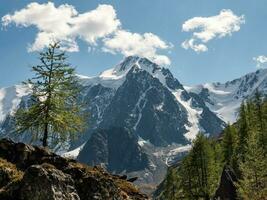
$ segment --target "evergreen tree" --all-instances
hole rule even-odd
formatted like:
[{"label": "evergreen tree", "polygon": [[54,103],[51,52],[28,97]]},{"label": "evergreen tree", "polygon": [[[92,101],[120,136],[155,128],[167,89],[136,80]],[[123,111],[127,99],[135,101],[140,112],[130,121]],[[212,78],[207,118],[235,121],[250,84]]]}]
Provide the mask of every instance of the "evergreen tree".
[{"label": "evergreen tree", "polygon": [[[253,102],[255,106],[255,117],[257,120],[256,119],[257,124],[257,128],[258,132],[262,133],[264,128],[263,116],[262,107],[263,104],[261,95],[257,89],[254,96],[254,100]],[[261,136],[262,138],[262,135]]]},{"label": "evergreen tree", "polygon": [[261,145],[259,145],[258,135],[254,133],[250,135],[247,147],[247,153],[245,154],[244,161],[240,163],[241,177],[241,179],[237,185],[240,198],[246,200],[263,200],[267,199],[267,159],[264,155],[264,151]]},{"label": "evergreen tree", "polygon": [[194,176],[195,172],[195,168],[192,164],[193,162],[191,154],[191,150],[189,154],[183,160],[178,170],[179,175],[177,175],[181,177],[181,182],[180,189],[181,189],[184,196],[183,200],[184,199],[195,199],[199,198],[195,195],[198,195],[196,190],[197,186],[196,185],[196,181]]},{"label": "evergreen tree", "polygon": [[224,130],[223,133],[222,148],[224,159],[225,164],[230,165],[232,168],[235,164],[235,153],[237,146],[237,133],[235,127],[228,124]]},{"label": "evergreen tree", "polygon": [[[229,165],[233,169],[239,181],[235,182],[240,199],[249,200],[267,200],[267,160],[266,147],[266,143],[267,125],[267,100],[263,101],[259,96],[253,99],[241,104],[238,122],[233,125],[229,125],[224,129],[221,145],[218,142],[199,134],[193,143],[192,148],[188,154],[182,161],[179,166],[177,171],[177,175],[169,174],[167,177],[168,180],[165,185],[165,193],[164,200],[173,199],[173,195],[177,199],[187,199],[189,200],[212,199],[220,180],[223,164]],[[175,187],[177,192],[171,192]]]},{"label": "evergreen tree", "polygon": [[165,200],[176,200],[180,198],[181,196],[181,190],[179,189],[181,182],[181,180],[178,173],[177,174],[177,169],[173,168],[170,168],[167,173],[167,175],[163,186],[164,188],[164,189],[162,193],[158,199]]},{"label": "evergreen tree", "polygon": [[247,119],[247,115],[246,104],[243,102],[241,105],[240,110],[238,122],[238,140],[237,151],[238,155],[237,156],[240,162],[243,162],[244,160],[244,156],[246,152],[247,140],[249,133],[248,134],[249,130]]},{"label": "evergreen tree", "polygon": [[40,65],[34,66],[31,68],[35,75],[34,77],[25,82],[32,90],[31,98],[31,102],[28,108],[22,108],[18,110],[15,117],[16,121],[17,131],[19,133],[25,133],[23,132],[31,133],[34,139],[40,139],[44,147],[48,146],[48,141],[52,143],[61,143],[75,136],[75,133],[80,132],[84,127],[84,121],[81,112],[81,108],[77,103],[78,83],[74,73],[75,71],[66,61],[66,54],[60,50],[59,43],[53,43],[43,52],[40,53]]},{"label": "evergreen tree", "polygon": [[255,131],[257,131],[259,135],[259,140],[260,144],[264,150],[266,156],[267,152],[267,135],[266,131],[267,127],[266,126],[265,127],[266,123],[263,119],[267,120],[267,118],[265,118],[266,113],[264,113],[264,104],[262,96],[259,92],[260,91],[256,90],[253,101],[254,107],[254,118],[255,120],[253,122],[255,127]]},{"label": "evergreen tree", "polygon": [[221,171],[221,163],[215,158],[218,148],[212,141],[207,138],[202,134],[199,134],[194,142],[191,152],[189,154],[182,164],[181,169],[182,167],[180,176],[183,178],[181,186],[185,195],[186,199],[204,199],[206,200],[211,199],[214,194],[219,183],[219,179]]},{"label": "evergreen tree", "polygon": [[265,100],[262,104],[262,114],[263,126],[263,130],[261,134],[263,135],[261,137],[263,141],[261,144],[263,146],[264,150],[265,157],[266,155],[267,157],[267,100]]}]

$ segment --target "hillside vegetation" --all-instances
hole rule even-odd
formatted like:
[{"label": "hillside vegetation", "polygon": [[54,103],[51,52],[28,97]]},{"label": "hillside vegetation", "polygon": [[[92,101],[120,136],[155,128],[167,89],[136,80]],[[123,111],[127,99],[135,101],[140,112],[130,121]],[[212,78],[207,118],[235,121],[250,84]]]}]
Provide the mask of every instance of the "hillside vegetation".
[{"label": "hillside vegetation", "polygon": [[209,138],[201,134],[197,137],[189,154],[175,167],[169,169],[166,178],[155,193],[156,199],[168,200],[185,199],[233,199],[256,200],[267,200],[267,107],[267,101],[262,98],[257,91],[255,97],[247,102],[243,102],[240,109],[239,118],[235,124],[227,126],[223,132],[222,136],[218,139]]}]

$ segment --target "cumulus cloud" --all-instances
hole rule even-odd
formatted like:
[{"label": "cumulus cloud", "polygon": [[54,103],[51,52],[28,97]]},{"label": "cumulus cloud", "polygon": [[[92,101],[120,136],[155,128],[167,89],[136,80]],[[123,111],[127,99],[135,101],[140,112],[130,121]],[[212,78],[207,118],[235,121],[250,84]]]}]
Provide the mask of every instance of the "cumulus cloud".
[{"label": "cumulus cloud", "polygon": [[240,26],[245,23],[245,19],[243,15],[239,16],[235,15],[231,10],[225,10],[225,9],[220,11],[219,15],[208,17],[195,17],[188,20],[182,25],[182,30],[186,32],[193,32],[192,37],[189,39],[184,41],[181,46],[186,49],[192,49],[197,52],[204,52],[208,50],[206,43],[213,39],[218,38],[226,37],[227,36],[231,36],[233,32],[236,32],[240,30]]},{"label": "cumulus cloud", "polygon": [[113,37],[104,39],[104,45],[103,50],[107,52],[116,53],[118,52],[126,56],[135,55],[142,56],[152,60],[153,61],[159,64],[168,65],[170,64],[170,60],[167,56],[163,55],[157,54],[157,50],[162,49],[167,49],[171,47],[172,46],[163,41],[157,36],[152,33],[146,33],[142,34],[136,33],[132,33],[128,31],[122,30],[118,30]]},{"label": "cumulus cloud", "polygon": [[69,51],[78,51],[78,46],[76,42],[76,38],[81,38],[90,44],[94,44],[98,38],[104,37],[118,29],[120,22],[117,18],[116,13],[113,7],[109,5],[100,5],[94,10],[80,14],[76,10],[73,6],[66,4],[60,5],[59,7],[55,7],[54,3],[50,2],[46,4],[39,4],[34,2],[27,5],[26,8],[17,11],[13,14],[8,14],[2,17],[2,23],[5,27],[11,23],[15,23],[18,26],[26,27],[35,26],[38,28],[38,32],[34,42],[29,48],[30,51],[34,51],[42,49],[52,40],[58,40],[63,41],[64,47]]},{"label": "cumulus cloud", "polygon": [[85,41],[88,45],[94,48],[100,44],[105,45],[101,48],[106,52],[115,53],[120,53],[126,56],[135,55],[146,57],[160,64],[170,64],[170,60],[167,56],[158,54],[157,51],[167,49],[171,46],[163,41],[157,36],[151,33],[138,34],[123,30],[120,20],[117,18],[116,11],[111,5],[99,5],[96,9],[88,11],[89,12],[80,13],[71,5],[67,4],[63,4],[57,7],[51,2],[41,4],[34,2],[29,4],[23,9],[16,11],[12,14],[8,14],[2,17],[2,25],[6,27],[13,23],[18,27],[26,27],[35,26],[38,30],[37,34],[33,43],[29,45],[28,50],[31,51],[37,51],[42,49],[48,45],[51,41],[61,41],[61,45],[64,50],[71,52],[75,52],[79,51],[79,47],[77,43],[77,39]]},{"label": "cumulus cloud", "polygon": [[265,64],[266,66],[267,60],[267,56],[261,55],[257,57],[254,57],[253,60],[257,63],[257,67],[260,68],[264,66]]}]

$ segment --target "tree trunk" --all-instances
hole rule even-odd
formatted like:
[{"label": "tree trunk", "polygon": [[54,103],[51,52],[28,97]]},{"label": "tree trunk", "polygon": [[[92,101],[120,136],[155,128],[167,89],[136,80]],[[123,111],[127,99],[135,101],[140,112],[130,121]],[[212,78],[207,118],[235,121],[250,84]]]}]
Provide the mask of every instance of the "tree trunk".
[{"label": "tree trunk", "polygon": [[47,90],[48,94],[46,102],[47,104],[46,103],[45,114],[46,112],[45,119],[44,129],[43,142],[43,147],[47,147],[48,132],[48,128],[49,124],[48,121],[50,109],[51,93],[51,81],[53,69],[54,63],[53,64],[54,58],[54,51],[56,47],[57,46],[53,46],[52,48],[51,57],[52,57],[50,63],[49,73],[48,80],[48,86]]},{"label": "tree trunk", "polygon": [[48,125],[46,122],[44,129],[44,133],[42,141],[43,145],[43,147],[47,147],[48,132]]}]

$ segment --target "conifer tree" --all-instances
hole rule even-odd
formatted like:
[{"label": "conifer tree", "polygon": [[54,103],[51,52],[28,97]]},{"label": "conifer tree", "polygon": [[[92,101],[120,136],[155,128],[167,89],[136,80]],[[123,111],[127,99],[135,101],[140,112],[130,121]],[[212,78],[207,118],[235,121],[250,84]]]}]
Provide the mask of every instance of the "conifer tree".
[{"label": "conifer tree", "polygon": [[237,133],[235,127],[228,124],[225,129],[223,133],[222,147],[223,151],[224,159],[225,164],[229,165],[233,167],[235,158],[235,153],[237,146]]},{"label": "conifer tree", "polygon": [[262,133],[264,128],[263,115],[262,105],[263,105],[261,94],[259,93],[258,89],[257,89],[254,96],[254,100],[253,102],[255,106],[255,116],[257,120],[256,119],[257,125],[257,130],[261,133]]},{"label": "conifer tree", "polygon": [[267,154],[267,136],[266,129],[267,127],[265,126],[266,122],[264,120],[264,115],[266,115],[266,113],[264,113],[264,104],[262,96],[259,92],[260,91],[256,90],[253,101],[254,109],[254,121],[251,123],[254,123],[255,128],[254,128],[257,133],[258,131],[260,144],[264,150],[265,154]]},{"label": "conifer tree", "polygon": [[246,200],[265,200],[267,197],[267,159],[264,155],[264,151],[261,145],[259,145],[258,135],[254,132],[250,135],[249,140],[247,144],[247,152],[244,157],[244,161],[240,163],[241,177],[240,181],[237,185],[240,198]]},{"label": "conifer tree", "polygon": [[248,134],[249,130],[247,118],[247,116],[246,103],[245,105],[244,101],[241,105],[240,110],[238,122],[238,144],[237,151],[238,155],[237,155],[240,162],[243,162],[244,160],[244,156],[246,152],[247,140],[249,133]]},{"label": "conifer tree", "polygon": [[181,193],[179,188],[181,183],[181,180],[178,173],[177,174],[177,169],[173,168],[174,169],[170,168],[167,173],[166,179],[164,183],[164,189],[162,193],[158,199],[167,200],[165,199],[172,200],[176,200],[180,198]]},{"label": "conifer tree", "polygon": [[249,200],[267,200],[267,162],[266,145],[263,145],[266,140],[267,128],[267,101],[255,96],[255,99],[249,100],[241,105],[238,122],[233,125],[229,125],[225,128],[221,145],[218,142],[199,134],[193,143],[192,148],[188,154],[182,161],[177,170],[177,176],[172,176],[168,175],[169,182],[165,185],[168,189],[166,192],[166,199],[171,198],[170,193],[172,186],[171,182],[176,181],[176,189],[175,197],[178,199],[193,199],[197,200],[202,199],[212,199],[216,189],[217,189],[223,166],[224,163],[233,168],[238,180],[236,183],[237,189],[240,199]]},{"label": "conifer tree", "polygon": [[263,147],[264,149],[264,153],[266,157],[267,155],[267,100],[263,101],[261,108],[262,108],[262,112],[263,128],[263,132],[261,133],[262,135],[261,137],[263,141],[261,144]]},{"label": "conifer tree", "polygon": [[183,180],[181,186],[185,195],[186,199],[204,199],[206,200],[211,199],[215,192],[219,182],[221,164],[216,160],[215,153],[217,148],[212,142],[212,141],[207,138],[202,134],[199,134],[194,142],[191,152],[189,154],[185,159],[181,167],[181,176]]},{"label": "conifer tree", "polygon": [[182,199],[194,199],[198,198],[195,196],[198,195],[196,190],[197,186],[196,185],[196,181],[194,176],[195,172],[195,168],[192,164],[193,162],[191,154],[191,150],[189,154],[184,158],[178,171],[179,175],[177,175],[181,177],[181,183],[180,188],[182,191],[183,196],[184,194],[184,198]]},{"label": "conifer tree", "polygon": [[32,89],[31,100],[29,107],[19,109],[15,115],[17,131],[19,133],[31,133],[32,138],[41,140],[44,147],[48,147],[48,142],[54,143],[63,142],[73,137],[84,128],[84,121],[81,112],[81,107],[77,104],[78,84],[77,80],[75,77],[75,70],[66,61],[67,58],[64,52],[60,50],[60,46],[58,42],[51,44],[42,52],[40,54],[40,64],[31,68],[35,75],[35,76],[24,83]]}]

